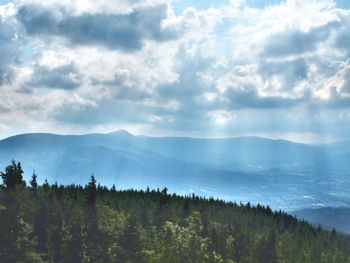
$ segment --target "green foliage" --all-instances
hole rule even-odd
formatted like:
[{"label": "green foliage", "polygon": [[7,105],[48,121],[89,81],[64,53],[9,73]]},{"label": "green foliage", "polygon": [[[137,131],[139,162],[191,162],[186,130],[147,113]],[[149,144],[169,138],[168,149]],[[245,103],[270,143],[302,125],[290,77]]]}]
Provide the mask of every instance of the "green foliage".
[{"label": "green foliage", "polygon": [[96,202],[96,181],[93,175],[92,175],[88,184],[86,188],[87,192],[87,204],[90,206],[95,206]]},{"label": "green foliage", "polygon": [[[267,207],[228,203],[218,200],[201,198],[194,195],[190,197],[182,197],[168,194],[168,189],[140,191],[131,190],[119,191],[114,188],[110,189],[96,184],[93,175],[87,187],[75,185],[64,186],[55,184],[51,186],[47,181],[41,186],[35,185],[36,177],[32,177],[31,187],[14,187],[19,184],[23,186],[22,171],[19,164],[13,162],[2,174],[5,183],[0,189],[0,263],[19,262],[31,262],[44,263],[53,262],[64,263],[69,262],[144,263],[236,263],[240,262],[249,263],[275,262],[292,263],[324,262],[341,263],[350,263],[350,238],[335,231],[328,232],[312,226],[281,211],[273,211]],[[8,179],[14,177],[18,179]]]},{"label": "green foliage", "polygon": [[17,186],[22,185],[24,184],[23,177],[23,171],[20,162],[16,163],[13,159],[11,163],[11,164],[6,167],[4,172],[0,172],[2,173],[0,174],[3,181],[3,183],[7,188],[11,189]]},{"label": "green foliage", "polygon": [[32,178],[30,182],[30,185],[33,190],[34,191],[36,192],[38,186],[37,182],[36,178],[37,180],[37,176],[35,172],[36,171],[33,171]]}]

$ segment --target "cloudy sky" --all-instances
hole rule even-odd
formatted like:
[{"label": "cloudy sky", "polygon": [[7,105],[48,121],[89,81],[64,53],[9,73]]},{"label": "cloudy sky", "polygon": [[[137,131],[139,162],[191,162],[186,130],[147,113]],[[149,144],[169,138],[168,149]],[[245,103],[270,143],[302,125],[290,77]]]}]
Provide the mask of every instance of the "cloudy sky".
[{"label": "cloudy sky", "polygon": [[24,132],[52,132],[62,134],[74,133],[109,132],[120,129],[125,129],[135,134],[216,137],[255,135],[273,138],[282,138],[305,142],[324,142],[350,139],[350,1],[312,0],[265,1],[259,0],[172,0],[75,0],[73,4],[68,0],[28,0],[8,1],[0,0],[0,138]]}]

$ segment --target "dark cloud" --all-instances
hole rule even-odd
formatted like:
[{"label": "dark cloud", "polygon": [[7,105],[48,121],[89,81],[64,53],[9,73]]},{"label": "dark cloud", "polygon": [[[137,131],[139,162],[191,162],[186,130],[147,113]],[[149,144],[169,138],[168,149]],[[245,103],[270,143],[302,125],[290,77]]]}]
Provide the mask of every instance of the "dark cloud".
[{"label": "dark cloud", "polygon": [[55,13],[53,10],[40,8],[37,6],[23,6],[18,10],[17,15],[18,20],[22,23],[26,30],[28,34],[32,35],[39,34],[59,34],[59,25],[61,17],[63,13],[63,10],[57,10]]},{"label": "dark cloud", "polygon": [[303,59],[296,59],[289,61],[264,61],[264,60],[259,63],[259,70],[263,78],[267,80],[271,79],[274,76],[280,76],[283,81],[282,85],[285,90],[292,90],[299,81],[307,79],[308,73],[308,63]]},{"label": "dark cloud", "polygon": [[209,91],[213,90],[214,87],[201,79],[200,75],[205,75],[210,68],[211,65],[215,63],[215,58],[211,57],[207,57],[199,54],[195,57],[192,57],[187,54],[184,46],[181,46],[175,58],[178,63],[176,64],[175,69],[179,77],[179,79],[173,83],[164,85],[157,87],[157,95],[162,99],[177,99],[184,103],[189,100],[191,105],[197,96],[201,96],[203,92]]},{"label": "dark cloud", "polygon": [[117,69],[115,71],[114,78],[110,80],[106,80],[92,79],[93,85],[102,85],[109,88],[113,92],[111,92],[113,99],[124,100],[137,101],[145,99],[151,97],[151,90],[139,88],[135,83],[132,76],[130,76],[130,72],[126,69]]},{"label": "dark cloud", "polygon": [[337,43],[338,47],[339,47],[346,50],[350,52],[350,30],[346,30],[348,31],[344,32],[338,36],[337,41]]},{"label": "dark cloud", "polygon": [[150,107],[145,106],[133,103],[128,101],[114,100],[110,98],[98,102],[98,105],[88,105],[80,106],[73,104],[69,104],[65,105],[59,109],[52,113],[52,117],[57,121],[77,124],[84,124],[89,125],[111,123],[143,123],[148,122],[148,115],[150,112]]},{"label": "dark cloud", "polygon": [[[178,100],[181,104],[174,114],[181,119],[198,119],[210,111],[225,110],[235,110],[247,108],[256,109],[273,109],[288,108],[296,106],[303,102],[307,101],[309,95],[305,94],[299,98],[286,98],[282,96],[265,96],[263,97],[258,94],[258,84],[247,80],[248,83],[233,82],[222,95],[218,90],[217,84],[208,82],[202,79],[201,76],[211,75],[215,78],[227,73],[226,71],[222,72],[215,72],[211,66],[216,63],[215,58],[202,56],[200,55],[194,58],[187,56],[185,50],[180,49],[176,59],[181,62],[176,70],[179,75],[179,80],[171,84],[164,85],[157,87],[156,93],[152,96],[160,101],[166,101],[172,99]],[[260,61],[259,67],[260,75],[267,80],[271,79],[275,75],[281,76],[284,81],[283,86],[288,92],[294,88],[297,82],[307,78],[308,68],[306,61],[303,59],[298,59],[287,62],[272,62]],[[204,99],[204,93],[214,94],[218,98],[211,101]]]},{"label": "dark cloud", "polygon": [[335,41],[335,45],[336,47],[341,49],[347,51],[348,54],[350,54],[350,18],[347,12],[344,14],[339,14],[339,15],[341,22],[341,26],[339,30],[336,35]]},{"label": "dark cloud", "polygon": [[26,30],[29,35],[38,35],[59,36],[65,38],[74,44],[87,45],[99,45],[104,46],[110,49],[121,49],[125,51],[133,51],[141,48],[144,39],[152,39],[158,41],[164,41],[176,37],[176,33],[161,29],[161,22],[166,16],[167,5],[160,5],[135,9],[131,12],[126,14],[93,14],[87,13],[74,16],[69,14],[62,9],[46,9],[39,6],[22,6],[18,11],[17,17]]},{"label": "dark cloud", "polygon": [[331,33],[332,29],[339,27],[341,23],[333,21],[322,26],[310,29],[309,31],[305,32],[298,30],[290,30],[275,34],[270,37],[264,48],[263,53],[264,56],[273,57],[277,57],[302,54],[306,52],[310,52],[315,51],[319,44],[329,38]]},{"label": "dark cloud", "polygon": [[259,65],[261,74],[266,77],[270,77],[274,75],[287,75],[289,79],[293,79],[300,80],[307,78],[308,68],[307,62],[303,59],[294,59],[296,60],[286,61],[272,61],[274,62],[261,61]]},{"label": "dark cloud", "polygon": [[38,66],[36,67],[31,80],[30,79],[29,85],[35,87],[40,87],[58,89],[64,89],[69,90],[77,88],[81,85],[81,78],[80,74],[74,65],[75,64],[68,64],[51,69],[44,66]]},{"label": "dark cloud", "polygon": [[247,87],[234,88],[230,88],[225,91],[224,95],[229,101],[227,107],[232,109],[249,108],[264,109],[285,108],[289,108],[295,106],[299,104],[303,101],[305,101],[305,98],[285,98],[281,96],[269,96],[261,97],[257,92],[257,88],[247,86]]},{"label": "dark cloud", "polygon": [[11,111],[11,108],[7,105],[4,104],[0,102],[0,112],[3,113],[7,113]]}]

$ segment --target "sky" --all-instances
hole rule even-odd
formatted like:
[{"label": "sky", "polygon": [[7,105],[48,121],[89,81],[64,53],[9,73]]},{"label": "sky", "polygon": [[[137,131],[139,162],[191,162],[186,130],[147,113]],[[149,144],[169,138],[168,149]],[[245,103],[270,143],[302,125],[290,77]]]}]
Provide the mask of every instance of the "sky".
[{"label": "sky", "polygon": [[123,129],[135,134],[158,136],[225,137],[251,135],[272,138],[279,138],[308,143],[322,143],[350,139],[350,1],[312,0],[263,1],[253,0],[116,0],[50,0],[46,1],[32,0],[0,1],[0,138],[22,133],[35,132],[49,132],[61,134],[103,133]]}]

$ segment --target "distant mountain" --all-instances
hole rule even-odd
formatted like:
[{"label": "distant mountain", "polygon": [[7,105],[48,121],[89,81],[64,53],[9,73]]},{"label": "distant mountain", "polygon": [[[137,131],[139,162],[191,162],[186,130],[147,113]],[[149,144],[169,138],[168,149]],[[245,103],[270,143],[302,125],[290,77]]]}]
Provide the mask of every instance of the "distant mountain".
[{"label": "distant mountain", "polygon": [[115,131],[107,134],[117,136],[123,136],[127,137],[134,136],[129,132],[127,131],[122,129],[122,130]]},{"label": "distant mountain", "polygon": [[275,208],[290,210],[319,206],[350,206],[350,147],[348,142],[324,145],[308,145],[282,140],[274,140],[256,137],[242,137],[215,139],[207,139],[180,137],[159,137],[135,136],[124,130],[106,134],[60,135],[41,133],[17,135],[0,141],[0,166],[4,168],[12,158],[22,162],[26,172],[26,179],[30,178],[30,173],[34,168],[42,181],[46,178],[51,182],[57,181],[65,184],[76,183],[85,184],[92,172],[102,184],[110,185],[115,184],[120,188],[145,188],[149,186],[154,188],[167,186],[170,190],[183,194],[195,193],[199,195],[214,196],[228,200],[268,204]]},{"label": "distant mountain", "polygon": [[337,208],[331,207],[324,207],[326,208],[312,209],[304,209],[296,211],[290,213],[294,215],[300,219],[304,219],[317,225],[321,223],[323,227],[330,229],[334,228],[342,232],[350,234],[350,207],[341,207]]}]

